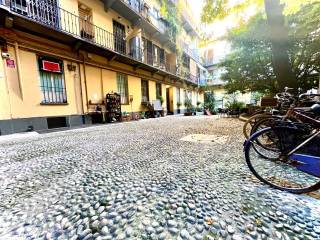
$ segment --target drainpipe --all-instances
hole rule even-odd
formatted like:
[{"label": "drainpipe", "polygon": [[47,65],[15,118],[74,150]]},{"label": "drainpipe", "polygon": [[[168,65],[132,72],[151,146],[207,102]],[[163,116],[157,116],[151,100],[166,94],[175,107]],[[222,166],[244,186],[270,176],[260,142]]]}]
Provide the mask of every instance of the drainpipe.
[{"label": "drainpipe", "polygon": [[10,118],[13,119],[12,106],[10,93],[8,80],[8,76],[7,74],[5,61],[3,61],[3,67],[4,75],[5,85],[8,97],[9,103]]},{"label": "drainpipe", "polygon": [[83,60],[84,76],[85,93],[86,97],[86,102],[87,110],[89,109],[88,98],[87,84],[86,73],[86,67],[85,58],[84,54],[82,54]]},{"label": "drainpipe", "polygon": [[82,85],[82,81],[80,68],[80,64],[78,64],[78,71],[80,83],[80,90],[81,104],[82,113],[84,116],[84,109],[83,100]]},{"label": "drainpipe", "polygon": [[101,93],[102,99],[104,102],[104,91],[103,76],[103,70],[101,67],[101,80],[100,78],[101,83],[100,81],[101,87]]},{"label": "drainpipe", "polygon": [[19,84],[19,88],[21,96],[22,101],[23,99],[23,85],[21,75],[21,63],[19,53],[19,46],[17,42],[15,42],[14,45],[16,61],[18,63],[16,63],[18,79]]}]

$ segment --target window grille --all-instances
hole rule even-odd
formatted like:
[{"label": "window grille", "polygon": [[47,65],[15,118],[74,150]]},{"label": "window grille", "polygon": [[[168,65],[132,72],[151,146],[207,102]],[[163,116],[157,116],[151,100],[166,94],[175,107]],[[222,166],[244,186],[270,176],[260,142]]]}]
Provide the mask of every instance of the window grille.
[{"label": "window grille", "polygon": [[162,92],[161,83],[156,83],[156,98],[159,99],[160,97],[161,95],[162,97]]},{"label": "window grille", "polygon": [[65,81],[63,75],[64,74],[59,73],[40,71],[40,80],[41,84],[40,86],[42,94],[42,102],[40,103],[47,104],[58,104],[67,103],[67,96],[66,92]]}]

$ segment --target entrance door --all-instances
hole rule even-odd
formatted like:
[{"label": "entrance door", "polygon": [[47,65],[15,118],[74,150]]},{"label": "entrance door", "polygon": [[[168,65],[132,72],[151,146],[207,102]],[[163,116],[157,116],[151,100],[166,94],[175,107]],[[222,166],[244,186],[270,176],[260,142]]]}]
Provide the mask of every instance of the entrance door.
[{"label": "entrance door", "polygon": [[124,54],[126,54],[126,43],[125,36],[126,38],[125,30],[125,26],[114,20],[113,21],[113,25],[114,43],[114,50],[117,52]]},{"label": "entrance door", "polygon": [[167,88],[166,89],[166,102],[167,112],[168,114],[172,114],[174,113],[173,100],[173,88],[171,87]]}]

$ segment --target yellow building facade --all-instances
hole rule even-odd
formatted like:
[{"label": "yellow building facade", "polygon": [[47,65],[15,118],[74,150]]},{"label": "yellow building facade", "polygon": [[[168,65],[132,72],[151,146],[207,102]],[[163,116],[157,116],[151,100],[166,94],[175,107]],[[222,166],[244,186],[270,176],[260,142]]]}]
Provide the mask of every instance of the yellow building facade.
[{"label": "yellow building facade", "polygon": [[[199,82],[196,75],[197,62],[190,58],[190,70],[182,75],[177,70],[179,63],[175,51],[176,40],[171,38],[167,31],[153,24],[150,20],[150,16],[155,19],[153,12],[145,13],[146,9],[152,9],[157,13],[157,4],[152,1],[147,5],[139,1],[104,1],[92,0],[83,2],[72,0],[47,1],[48,6],[44,9],[36,9],[34,2],[26,1],[6,0],[0,3],[0,45],[1,49],[0,68],[0,128],[1,134],[6,134],[31,130],[45,130],[49,128],[77,126],[83,124],[92,123],[92,116],[98,111],[106,112],[104,107],[106,94],[114,92],[121,95],[121,111],[139,113],[147,111],[144,101],[152,102],[162,97],[163,101],[162,105],[164,112],[173,114],[184,111],[184,100],[189,96],[195,106],[199,102],[203,102],[203,94],[199,89]],[[182,103],[181,107],[176,106],[178,102]]]}]

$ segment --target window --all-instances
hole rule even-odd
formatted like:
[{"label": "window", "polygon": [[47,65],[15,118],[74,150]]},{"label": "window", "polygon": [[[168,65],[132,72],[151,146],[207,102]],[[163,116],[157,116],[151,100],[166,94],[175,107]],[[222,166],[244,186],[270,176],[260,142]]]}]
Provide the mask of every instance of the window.
[{"label": "window", "polygon": [[92,10],[85,5],[81,3],[79,3],[78,9],[79,15],[79,19],[80,33],[82,38],[85,38],[90,40],[94,38],[94,30],[92,22],[93,22],[92,17]]},{"label": "window", "polygon": [[117,83],[118,93],[120,94],[121,98],[121,104],[129,104],[128,89],[128,80],[127,75],[119,73],[117,73]]},{"label": "window", "polygon": [[160,55],[159,53],[160,57],[160,65],[165,66],[165,50],[161,48],[160,49]]},{"label": "window", "polygon": [[40,57],[38,59],[40,75],[40,87],[42,94],[42,99],[41,104],[62,104],[67,103],[67,97],[64,77],[63,70],[63,62],[59,60],[50,58]]},{"label": "window", "polygon": [[213,49],[208,49],[205,53],[205,59],[207,64],[209,65],[213,63],[213,56],[214,54]]},{"label": "window", "polygon": [[155,66],[159,66],[160,60],[160,48],[157,46],[153,44],[153,65]]},{"label": "window", "polygon": [[142,98],[142,102],[144,103],[149,101],[149,91],[148,80],[141,80],[141,88]]},{"label": "window", "polygon": [[160,96],[162,96],[162,90],[161,83],[156,83],[156,98],[159,99],[160,99]]},{"label": "window", "polygon": [[184,90],[184,99],[187,100],[188,98],[187,90]]},{"label": "window", "polygon": [[180,89],[178,88],[176,89],[177,97],[177,102],[178,102],[182,103],[181,102]]},{"label": "window", "polygon": [[126,54],[126,37],[125,26],[122,24],[114,20],[113,19],[113,24],[114,46],[114,50],[119,53],[124,54]]}]

